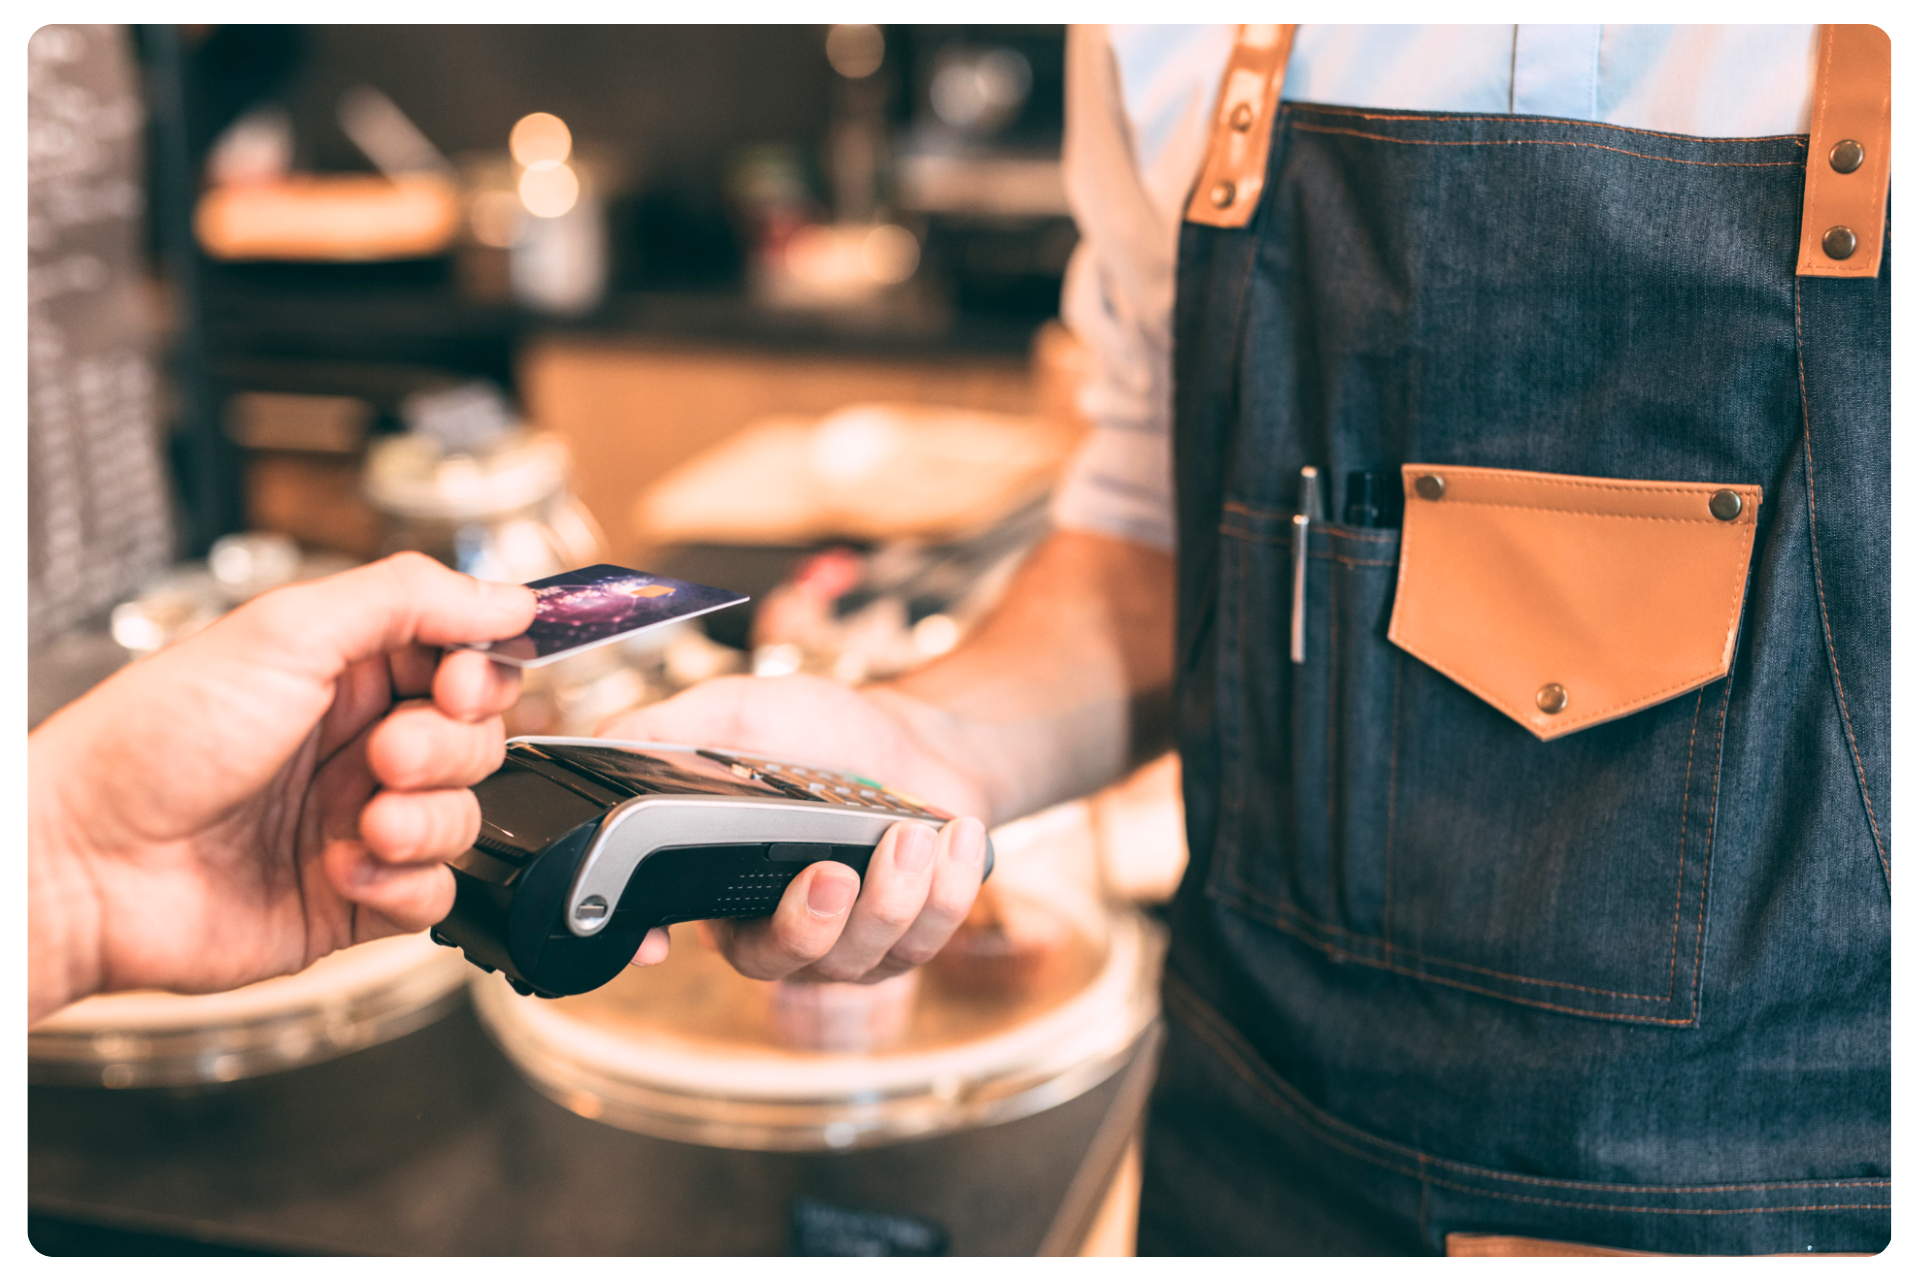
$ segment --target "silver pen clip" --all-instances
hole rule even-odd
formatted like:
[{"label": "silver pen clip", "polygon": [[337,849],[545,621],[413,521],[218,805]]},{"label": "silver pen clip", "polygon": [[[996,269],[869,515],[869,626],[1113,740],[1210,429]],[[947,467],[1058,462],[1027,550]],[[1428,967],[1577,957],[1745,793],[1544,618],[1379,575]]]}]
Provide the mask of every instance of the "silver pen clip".
[{"label": "silver pen clip", "polygon": [[1317,468],[1305,465],[1300,472],[1300,502],[1293,520],[1293,587],[1291,629],[1291,659],[1296,664],[1304,664],[1306,657],[1306,595],[1308,556],[1308,533],[1313,522],[1323,519],[1320,503]]}]

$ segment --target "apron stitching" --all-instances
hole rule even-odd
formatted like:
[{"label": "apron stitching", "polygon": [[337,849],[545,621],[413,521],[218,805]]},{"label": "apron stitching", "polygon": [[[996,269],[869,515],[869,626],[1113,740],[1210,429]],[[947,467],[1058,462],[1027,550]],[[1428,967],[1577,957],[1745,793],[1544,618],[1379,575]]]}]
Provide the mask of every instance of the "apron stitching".
[{"label": "apron stitching", "polygon": [[1432,1180],[1435,1184],[1468,1194],[1517,1202],[1557,1207],[1611,1212],[1698,1216],[1712,1216],[1804,1212],[1879,1210],[1891,1209],[1890,1203],[1852,1203],[1730,1208],[1659,1207],[1619,1205],[1520,1195],[1477,1188],[1436,1177]]},{"label": "apron stitching", "polygon": [[1484,502],[1473,500],[1456,500],[1454,506],[1501,510],[1539,511],[1580,517],[1698,525],[1719,529],[1731,528],[1751,530],[1754,526],[1750,523],[1730,527],[1710,517],[1659,516],[1633,513],[1594,511],[1534,504]]},{"label": "apron stitching", "polygon": [[[1528,486],[1547,486],[1648,494],[1701,495],[1703,489],[1712,487],[1712,481],[1701,484],[1665,484],[1641,482],[1624,482],[1599,478],[1555,476],[1541,473],[1523,473]],[[1475,476],[1498,475],[1503,469],[1463,466],[1444,466],[1451,473]],[[1454,499],[1456,503],[1478,503],[1482,500]]]},{"label": "apron stitching", "polygon": [[1592,149],[1660,162],[1703,167],[1767,167],[1804,168],[1804,163],[1797,161],[1760,162],[1718,162],[1659,156],[1601,144],[1566,140],[1534,139],[1501,139],[1444,141],[1401,138],[1359,130],[1294,122],[1292,127],[1300,131],[1342,135],[1403,145],[1451,147],[1514,146],[1556,146]]},{"label": "apron stitching", "polygon": [[1719,750],[1716,755],[1715,779],[1710,806],[1707,836],[1701,874],[1701,886],[1696,921],[1696,944],[1693,968],[1693,987],[1690,1016],[1697,1020],[1699,1014],[1702,979],[1705,921],[1704,915],[1710,881],[1714,834],[1717,818],[1717,798],[1724,758],[1725,723],[1730,702],[1732,678],[1732,666],[1730,662],[1724,690],[1720,718]]},{"label": "apron stitching", "polygon": [[[1711,481],[1704,485],[1657,485],[1642,483],[1612,483],[1602,480],[1581,478],[1565,479],[1536,474],[1526,476],[1528,486],[1547,486],[1607,491],[1624,493],[1690,496],[1702,496],[1703,489],[1711,486]],[[1228,510],[1277,519],[1290,519],[1293,514],[1271,509],[1255,508],[1235,502],[1222,505]],[[1506,506],[1529,506],[1524,504],[1496,504],[1484,500],[1455,498],[1453,505]],[[1451,472],[1484,475],[1497,469],[1449,467]],[[1724,524],[1711,518],[1686,518],[1674,517],[1669,519],[1700,519],[1701,523]],[[1347,533],[1346,537],[1375,537],[1371,535]],[[1607,515],[1616,513],[1596,511],[1586,514]],[[1547,510],[1575,510],[1580,509],[1543,508]],[[1379,537],[1390,538],[1391,533]]]},{"label": "apron stitching", "polygon": [[1336,942],[1345,934],[1339,871],[1345,850],[1344,842],[1339,839],[1335,805],[1341,792],[1337,732],[1340,707],[1339,612],[1336,597],[1336,572],[1330,569],[1328,575],[1327,707],[1326,711],[1327,801],[1328,907],[1333,916]]},{"label": "apron stitching", "polygon": [[1691,767],[1696,743],[1699,712],[1704,699],[1704,686],[1698,695],[1689,738],[1689,749],[1683,785],[1682,808],[1680,831],[1680,863],[1677,877],[1674,916],[1670,946],[1668,999],[1672,999],[1677,965],[1677,946],[1684,890],[1684,881],[1687,858],[1686,832],[1691,793]]},{"label": "apron stitching", "polygon": [[1805,469],[1807,481],[1810,548],[1824,638],[1832,673],[1836,696],[1874,844],[1890,889],[1891,871],[1873,808],[1864,768],[1852,728],[1827,610],[1817,541],[1816,510],[1812,461],[1811,418],[1806,389],[1804,347],[1801,325],[1801,278],[1795,276],[1795,309],[1796,351],[1803,415]]},{"label": "apron stitching", "polygon": [[[1222,735],[1222,765],[1232,788],[1224,799],[1223,816],[1230,821],[1215,830],[1216,850],[1223,839],[1229,843],[1217,868],[1210,870],[1209,884],[1222,877],[1230,884],[1235,880],[1234,866],[1239,855],[1245,785],[1244,770],[1237,745],[1229,749],[1227,743],[1238,744],[1241,732],[1237,720],[1231,725],[1232,735]],[[1255,273],[1258,241],[1249,238],[1244,266],[1235,282],[1233,295],[1234,339],[1227,365],[1229,395],[1234,399],[1229,411],[1236,420],[1239,414],[1237,368],[1245,358],[1246,314],[1249,286]],[[1245,608],[1236,606],[1233,631],[1236,644],[1234,672],[1239,672],[1245,663]],[[1245,565],[1236,563],[1233,567],[1235,601],[1244,596]],[[1226,644],[1227,629],[1222,628],[1220,644]],[[1228,749],[1234,753],[1230,760],[1226,755]]]},{"label": "apron stitching", "polygon": [[[1328,537],[1370,542],[1389,543],[1397,536],[1398,530],[1376,531],[1341,529],[1328,522],[1324,522],[1321,529]],[[1295,513],[1255,507],[1236,501],[1228,501],[1222,504],[1222,510],[1249,516],[1290,521]]]},{"label": "apron stitching", "polygon": [[[1828,37],[1828,32],[1823,28],[1821,43],[1822,66],[1815,80],[1820,88],[1819,104],[1813,114],[1814,119],[1824,121],[1831,84],[1831,64],[1833,53],[1834,41]],[[1796,305],[1798,299],[1796,288]]]},{"label": "apron stitching", "polygon": [[[1384,1157],[1341,1144],[1332,1135],[1345,1134],[1354,1142],[1370,1144],[1401,1158],[1407,1157],[1474,1177],[1540,1186],[1625,1195],[1692,1195],[1828,1188],[1891,1188],[1891,1180],[1818,1180],[1716,1185],[1631,1185],[1521,1175],[1434,1156],[1370,1134],[1315,1107],[1275,1073],[1207,1001],[1176,976],[1166,978],[1170,1009],[1181,1021],[1216,1050],[1232,1070],[1256,1090],[1309,1127],[1328,1132],[1317,1137],[1353,1155],[1408,1175],[1415,1172],[1390,1164]],[[1500,1194],[1434,1178],[1441,1185],[1485,1195]],[[1624,1208],[1569,1201],[1551,1203],[1596,1208]],[[1825,1207],[1761,1207],[1765,1209],[1830,1208]],[[1879,1206],[1837,1206],[1832,1208],[1884,1208]]]},{"label": "apron stitching", "polygon": [[[1284,536],[1271,536],[1254,534],[1224,525],[1217,528],[1219,534],[1244,542],[1268,546],[1290,546],[1289,539]],[[1397,564],[1395,560],[1369,559],[1342,556],[1329,552],[1309,552],[1311,559],[1326,560],[1345,565],[1361,567],[1391,567]]]},{"label": "apron stitching", "polygon": [[[1424,965],[1466,970],[1493,978],[1532,985],[1547,986],[1624,999],[1663,1002],[1671,1001],[1671,995],[1646,994],[1618,991],[1497,971],[1467,963],[1432,957],[1407,947],[1393,947],[1385,950],[1396,951]],[[1253,886],[1236,879],[1233,884],[1257,908],[1281,912],[1297,918],[1300,924],[1314,928],[1324,934],[1331,934],[1334,927],[1293,905],[1268,898]],[[1395,972],[1440,982],[1457,982],[1424,970],[1389,965]],[[1350,932],[1348,939],[1385,945],[1385,939]],[[1505,997],[1504,993],[1457,983],[1472,990]],[[1319,939],[1305,939],[1323,951],[1332,945]],[[1292,926],[1276,918],[1270,923],[1297,933]],[[1548,1005],[1544,1007],[1582,1012],[1577,1007]],[[1355,959],[1375,963],[1371,958],[1356,954]]]},{"label": "apron stitching", "polygon": [[[1651,1023],[1674,1026],[1689,1026],[1695,1021],[1692,1013],[1683,1018],[1662,1018],[1655,1015],[1601,1010],[1526,997],[1420,969],[1375,961],[1364,956],[1355,958],[1366,964],[1374,964],[1399,974],[1541,1009],[1617,1021]],[[1663,998],[1638,994],[1616,993],[1535,979],[1516,979],[1521,982],[1560,987],[1629,999],[1659,1001]],[[1447,962],[1426,962],[1430,964],[1455,965]]]},{"label": "apron stitching", "polygon": [[1791,134],[1738,137],[1708,137],[1640,129],[1599,121],[1543,116],[1498,115],[1388,114],[1330,108],[1295,108],[1302,113],[1312,109],[1331,116],[1380,121],[1405,121],[1450,123],[1460,121],[1511,123],[1537,123],[1558,124],[1691,142],[1714,144],[1723,143],[1791,142],[1803,147],[1807,146],[1806,135]]},{"label": "apron stitching", "polygon": [[1391,937],[1393,843],[1397,796],[1397,774],[1401,729],[1401,681],[1406,655],[1398,650],[1394,654],[1394,676],[1392,700],[1387,819],[1383,852],[1383,895],[1381,939],[1386,959],[1391,961],[1395,950]]},{"label": "apron stitching", "polygon": [[[1237,706],[1233,712],[1232,735],[1224,740],[1232,744],[1229,776],[1231,789],[1228,808],[1230,822],[1221,827],[1231,845],[1218,870],[1230,886],[1238,882],[1237,869],[1242,850],[1246,789],[1243,737],[1244,731]],[[1244,597],[1246,576],[1245,553],[1241,553],[1232,564],[1234,661],[1232,669],[1237,680],[1244,686],[1242,675],[1246,666],[1247,636],[1247,610]]]}]

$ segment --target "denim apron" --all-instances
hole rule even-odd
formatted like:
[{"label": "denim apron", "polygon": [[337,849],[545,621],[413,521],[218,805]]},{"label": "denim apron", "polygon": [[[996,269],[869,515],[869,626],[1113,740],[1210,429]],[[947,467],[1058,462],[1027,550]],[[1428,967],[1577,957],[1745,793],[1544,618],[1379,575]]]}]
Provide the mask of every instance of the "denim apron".
[{"label": "denim apron", "polygon": [[[1556,119],[1356,110],[1285,102],[1275,114],[1263,197],[1246,227],[1184,226],[1175,321],[1175,468],[1179,546],[1177,707],[1192,864],[1174,904],[1165,999],[1170,1034],[1148,1119],[1141,1253],[1442,1253],[1450,1234],[1508,1234],[1632,1250],[1727,1254],[1879,1250],[1890,1238],[1890,245],[1875,280],[1795,276],[1807,138],[1703,139]],[[1303,662],[1290,661],[1294,517],[1304,465],[1331,479],[1411,462],[1574,476],[1755,485],[1762,495],[1728,676],[1622,717],[1546,742],[1390,640],[1401,531],[1341,524],[1335,484],[1331,520],[1307,526]]]}]

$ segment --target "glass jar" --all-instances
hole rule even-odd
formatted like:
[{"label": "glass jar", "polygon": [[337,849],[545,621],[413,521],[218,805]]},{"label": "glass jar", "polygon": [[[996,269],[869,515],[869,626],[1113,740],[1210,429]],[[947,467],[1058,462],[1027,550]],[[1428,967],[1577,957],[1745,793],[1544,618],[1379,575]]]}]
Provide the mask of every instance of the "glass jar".
[{"label": "glass jar", "polygon": [[589,512],[569,491],[570,454],[564,442],[552,434],[513,428],[470,448],[451,448],[425,433],[411,432],[378,441],[369,451],[364,481],[367,498],[388,519],[382,552],[420,551],[473,576],[494,581],[525,582],[606,560],[606,540]]}]

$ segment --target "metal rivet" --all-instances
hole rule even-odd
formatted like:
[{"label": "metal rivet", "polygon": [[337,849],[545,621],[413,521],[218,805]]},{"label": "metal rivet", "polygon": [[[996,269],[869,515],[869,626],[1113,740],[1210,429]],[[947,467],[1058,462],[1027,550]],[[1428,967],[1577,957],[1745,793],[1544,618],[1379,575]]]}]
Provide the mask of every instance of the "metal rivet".
[{"label": "metal rivet", "polygon": [[1742,512],[1744,505],[1741,495],[1731,489],[1722,489],[1711,495],[1708,506],[1711,514],[1720,521],[1731,521],[1737,518]]},{"label": "metal rivet", "polygon": [[1442,499],[1446,491],[1446,481],[1442,475],[1427,473],[1415,478],[1415,491],[1419,497],[1430,501]]},{"label": "metal rivet", "polygon": [[1845,260],[1854,253],[1857,243],[1854,233],[1842,224],[1829,229],[1822,238],[1822,247],[1827,256],[1836,260]]},{"label": "metal rivet", "polygon": [[1567,691],[1558,683],[1551,683],[1542,687],[1536,694],[1536,704],[1542,712],[1549,714],[1557,714],[1566,707],[1568,700]]},{"label": "metal rivet", "polygon": [[582,921],[594,921],[602,919],[607,915],[608,906],[606,901],[602,896],[592,895],[582,901],[575,909],[575,918]]},{"label": "metal rivet", "polygon": [[1251,128],[1254,118],[1254,110],[1250,104],[1242,102],[1234,108],[1229,117],[1229,124],[1232,129],[1238,132],[1246,132]]},{"label": "metal rivet", "polygon": [[1236,189],[1233,182],[1224,180],[1215,184],[1209,195],[1210,202],[1217,208],[1226,208],[1234,202],[1236,194]]},{"label": "metal rivet", "polygon": [[1852,173],[1861,166],[1865,158],[1865,149],[1859,142],[1851,139],[1843,139],[1835,144],[1829,154],[1830,165],[1837,172],[1844,174]]}]

